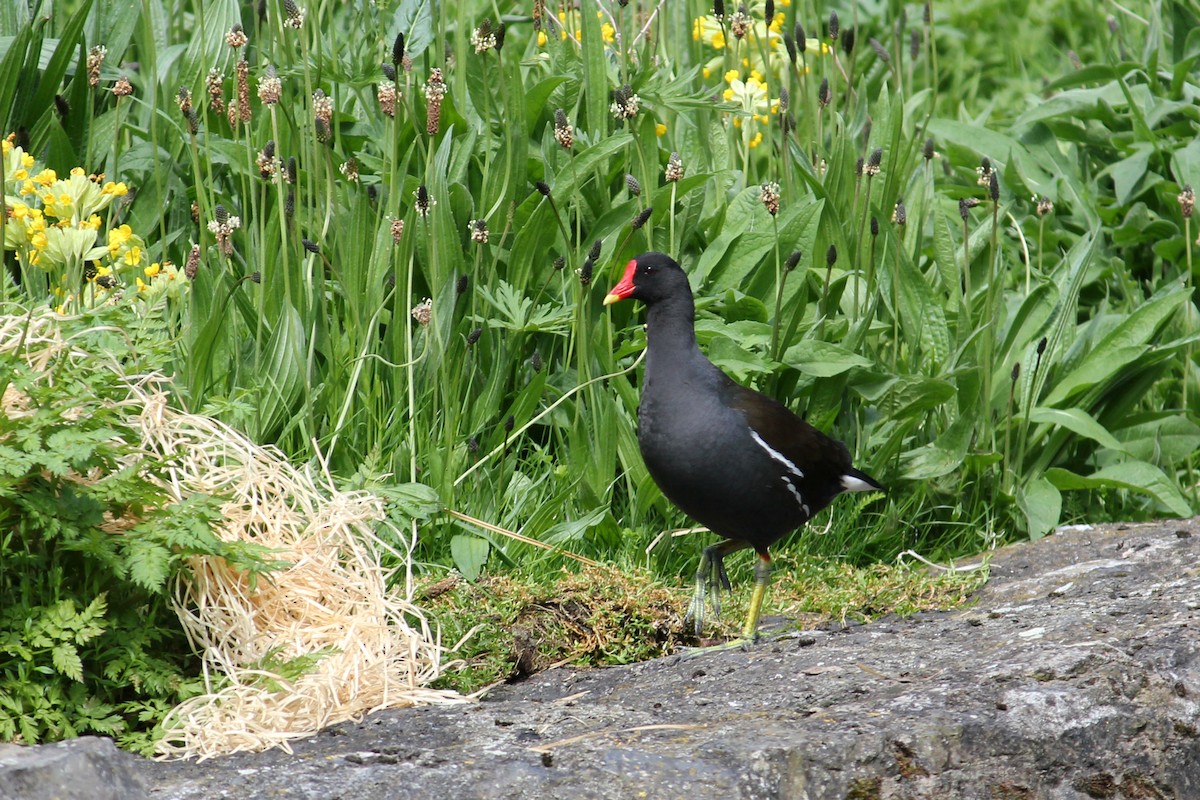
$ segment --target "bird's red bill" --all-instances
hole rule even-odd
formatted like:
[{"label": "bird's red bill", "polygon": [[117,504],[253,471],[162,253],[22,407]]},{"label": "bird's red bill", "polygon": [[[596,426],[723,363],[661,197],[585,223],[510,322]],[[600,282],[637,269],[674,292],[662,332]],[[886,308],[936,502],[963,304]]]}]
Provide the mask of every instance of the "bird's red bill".
[{"label": "bird's red bill", "polygon": [[604,299],[603,304],[607,306],[617,302],[630,296],[635,290],[633,279],[637,266],[636,259],[628,262],[625,273],[622,278]]}]

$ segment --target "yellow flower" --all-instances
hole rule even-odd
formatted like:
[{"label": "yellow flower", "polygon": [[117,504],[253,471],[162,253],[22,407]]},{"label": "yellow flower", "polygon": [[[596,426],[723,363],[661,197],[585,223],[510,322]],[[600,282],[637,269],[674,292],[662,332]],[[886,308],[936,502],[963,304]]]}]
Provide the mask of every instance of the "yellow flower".
[{"label": "yellow flower", "polygon": [[134,245],[126,252],[123,259],[126,264],[130,266],[136,266],[141,263],[142,257],[142,253],[139,246]]},{"label": "yellow flower", "polygon": [[73,177],[82,177],[86,176],[86,174],[82,167],[75,167],[70,170],[70,175]]},{"label": "yellow flower", "polygon": [[611,44],[615,42],[615,29],[610,23],[606,22],[601,27],[602,38],[605,43]]},{"label": "yellow flower", "polygon": [[692,36],[694,41],[701,42],[708,42],[714,49],[723,49],[726,43],[720,22],[716,18],[705,16],[699,16],[693,22]]},{"label": "yellow flower", "polygon": [[708,79],[711,75],[711,70],[708,66],[702,67],[702,74],[705,79]]},{"label": "yellow flower", "polygon": [[53,169],[45,168],[35,176],[34,176],[32,180],[45,186],[49,186],[57,180],[57,174]]},{"label": "yellow flower", "polygon": [[36,162],[34,158],[31,154],[25,153],[21,155],[21,162],[22,166],[26,169],[32,168]]},{"label": "yellow flower", "polygon": [[126,244],[132,236],[132,230],[128,224],[123,224],[117,228],[113,229],[108,232],[108,249],[111,257],[116,257],[122,246]]},{"label": "yellow flower", "polygon": [[19,192],[22,195],[34,194],[36,191],[32,180],[25,179]]},{"label": "yellow flower", "polygon": [[539,31],[537,35],[537,44],[539,47],[543,47],[547,44],[548,38],[544,31]]},{"label": "yellow flower", "polygon": [[161,269],[161,264],[158,262],[154,262],[143,270],[144,274],[149,278],[152,278],[158,275]]},{"label": "yellow flower", "polygon": [[725,73],[723,77],[725,82],[732,84],[733,80],[738,80],[740,77],[740,72],[735,69],[730,69]]},{"label": "yellow flower", "polygon": [[105,183],[102,189],[102,192],[107,195],[111,195],[115,197],[125,196],[128,192],[128,186],[123,182],[115,183],[110,181]]},{"label": "yellow flower", "polygon": [[96,231],[98,231],[102,225],[102,221],[99,215],[93,214],[86,220],[81,222],[81,227],[86,226],[91,228]]},{"label": "yellow flower", "polygon": [[143,281],[141,277],[136,277],[135,279],[137,291],[142,292],[146,291],[149,287],[149,285]]},{"label": "yellow flower", "polygon": [[13,142],[8,138],[4,138],[0,143],[0,155],[7,156],[13,148]]},{"label": "yellow flower", "polygon": [[30,238],[30,242],[33,247],[39,250],[45,249],[49,243],[46,235],[44,232],[37,232]]},{"label": "yellow flower", "polygon": [[749,147],[754,148],[758,146],[763,140],[763,135],[760,130],[749,142]]},{"label": "yellow flower", "polygon": [[664,135],[667,131],[667,126],[662,123],[656,123],[655,128],[656,136],[660,137]]},{"label": "yellow flower", "polygon": [[16,181],[26,181],[29,177],[27,168],[22,168],[15,171],[12,179]]},{"label": "yellow flower", "polygon": [[23,203],[17,202],[10,207],[13,219],[18,220],[24,219],[30,212],[30,207]]}]

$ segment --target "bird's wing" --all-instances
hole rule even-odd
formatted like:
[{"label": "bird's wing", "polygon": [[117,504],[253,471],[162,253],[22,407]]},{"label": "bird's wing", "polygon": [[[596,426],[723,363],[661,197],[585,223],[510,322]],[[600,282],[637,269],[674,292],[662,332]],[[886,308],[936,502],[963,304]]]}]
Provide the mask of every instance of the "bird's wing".
[{"label": "bird's wing", "polygon": [[774,399],[730,381],[722,388],[728,405],[742,413],[755,437],[761,440],[759,444],[771,450],[806,475],[814,469],[833,475],[845,474],[851,467],[851,456],[844,444],[822,433]]}]

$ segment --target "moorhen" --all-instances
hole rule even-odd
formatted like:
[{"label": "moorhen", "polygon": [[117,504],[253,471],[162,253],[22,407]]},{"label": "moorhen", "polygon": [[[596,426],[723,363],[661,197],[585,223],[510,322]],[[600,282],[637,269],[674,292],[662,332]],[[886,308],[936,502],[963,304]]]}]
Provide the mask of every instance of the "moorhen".
[{"label": "moorhen", "polygon": [[726,540],[704,549],[687,618],[694,622],[697,637],[702,633],[705,597],[710,593],[715,615],[719,615],[719,587],[730,588],[723,560],[728,554],[751,546],[758,554],[753,592],[743,637],[756,640],[758,622],[772,567],[767,547],[808,521],[842,491],[883,490],[877,481],[853,467],[847,446],[819,432],[776,400],[736,383],[703,355],[695,339],[693,297],[686,274],[675,260],[660,252],[647,252],[630,261],[621,280],[603,300],[605,306],[629,297],[647,304],[647,357],[638,415],[638,442],[648,471],[665,496],[695,520]]}]

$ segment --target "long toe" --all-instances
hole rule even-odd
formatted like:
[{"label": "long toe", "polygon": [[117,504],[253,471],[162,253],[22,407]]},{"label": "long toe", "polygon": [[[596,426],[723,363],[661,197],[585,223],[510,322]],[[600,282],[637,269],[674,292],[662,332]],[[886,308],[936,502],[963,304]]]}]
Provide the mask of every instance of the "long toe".
[{"label": "long toe", "polygon": [[693,595],[684,619],[685,628],[690,626],[698,639],[702,635],[705,613],[705,591],[696,591]]}]

